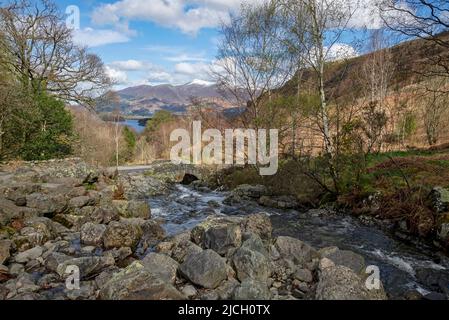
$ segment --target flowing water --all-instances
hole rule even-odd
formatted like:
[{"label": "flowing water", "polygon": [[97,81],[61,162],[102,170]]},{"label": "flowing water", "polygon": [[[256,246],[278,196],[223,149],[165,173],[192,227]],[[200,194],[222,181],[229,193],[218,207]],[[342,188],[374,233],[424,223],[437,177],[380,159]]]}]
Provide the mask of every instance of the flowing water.
[{"label": "flowing water", "polygon": [[[254,213],[264,212],[270,215],[276,236],[291,236],[306,242],[316,248],[336,246],[341,249],[353,251],[364,256],[368,265],[374,265],[380,268],[382,281],[389,296],[395,298],[403,297],[406,292],[415,290],[425,295],[433,290],[432,285],[439,281],[441,286],[441,279],[446,282],[442,284],[449,289],[449,259],[442,254],[434,253],[435,249],[410,245],[395,239],[390,235],[376,227],[363,225],[358,219],[352,217],[339,215],[318,214],[319,211],[300,212],[293,210],[280,210],[261,207],[256,203],[248,202],[233,206],[228,206],[222,203],[229,194],[225,192],[213,191],[204,192],[198,191],[190,187],[178,185],[168,196],[155,197],[150,200],[153,216],[164,220],[164,227],[169,235],[175,235],[191,229],[211,215],[235,215],[242,216]],[[416,274],[425,274],[425,280]]]}]

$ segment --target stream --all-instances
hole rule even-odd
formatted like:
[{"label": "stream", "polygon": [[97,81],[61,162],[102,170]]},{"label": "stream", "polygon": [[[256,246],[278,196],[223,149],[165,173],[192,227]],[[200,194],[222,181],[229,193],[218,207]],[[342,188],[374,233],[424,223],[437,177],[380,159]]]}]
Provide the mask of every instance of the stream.
[{"label": "stream", "polygon": [[154,197],[149,200],[151,206],[153,217],[164,221],[163,225],[168,235],[175,235],[191,229],[206,219],[209,215],[242,216],[254,213],[266,212],[271,218],[275,236],[290,236],[301,240],[318,249],[335,245],[341,249],[355,252],[365,257],[367,265],[374,265],[380,268],[381,274],[381,279],[390,298],[403,298],[407,292],[418,291],[423,296],[443,287],[449,291],[449,258],[440,253],[436,253],[434,248],[410,245],[396,239],[379,228],[362,224],[358,219],[345,215],[336,215],[320,214],[318,210],[303,212],[292,210],[281,210],[263,207],[254,202],[245,202],[231,207],[222,203],[230,193],[215,191],[198,191],[189,186],[176,185],[173,191],[167,196]]}]

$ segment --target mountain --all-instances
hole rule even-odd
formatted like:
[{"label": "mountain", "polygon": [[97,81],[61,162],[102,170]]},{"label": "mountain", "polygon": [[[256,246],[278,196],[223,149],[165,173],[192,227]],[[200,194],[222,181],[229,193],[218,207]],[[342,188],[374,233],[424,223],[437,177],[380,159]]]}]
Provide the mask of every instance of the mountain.
[{"label": "mountain", "polygon": [[[127,116],[150,117],[156,112],[160,110],[165,110],[177,114],[185,114],[192,105],[192,99],[194,98],[214,107],[215,108],[225,110],[236,108],[237,106],[223,98],[217,85],[206,81],[199,80],[195,80],[187,84],[175,86],[170,84],[156,85],[157,86],[143,85],[134,87],[130,87],[116,92],[120,99],[120,110],[123,115]],[[115,107],[109,104],[103,104],[96,109],[101,113],[106,113],[114,111]]]}]

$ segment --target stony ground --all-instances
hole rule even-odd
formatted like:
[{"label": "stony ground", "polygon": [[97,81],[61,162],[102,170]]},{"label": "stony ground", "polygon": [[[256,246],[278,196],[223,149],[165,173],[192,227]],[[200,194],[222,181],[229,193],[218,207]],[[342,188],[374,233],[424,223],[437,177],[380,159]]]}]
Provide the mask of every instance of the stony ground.
[{"label": "stony ground", "polygon": [[[110,170],[103,171],[88,166],[78,159],[12,165],[0,167],[0,299],[54,299],[73,300],[96,299],[114,300],[125,299],[386,299],[383,289],[369,291],[365,285],[366,267],[362,256],[332,247],[318,251],[297,239],[286,237],[273,238],[271,222],[263,213],[244,217],[226,218],[213,216],[189,232],[167,239],[159,222],[152,219],[150,209],[145,198],[152,195],[164,193],[171,185],[159,175],[155,177],[138,174],[131,174],[118,177]],[[80,270],[80,289],[66,286],[72,282],[74,265]],[[285,198],[277,200],[281,203],[288,202]]]}]

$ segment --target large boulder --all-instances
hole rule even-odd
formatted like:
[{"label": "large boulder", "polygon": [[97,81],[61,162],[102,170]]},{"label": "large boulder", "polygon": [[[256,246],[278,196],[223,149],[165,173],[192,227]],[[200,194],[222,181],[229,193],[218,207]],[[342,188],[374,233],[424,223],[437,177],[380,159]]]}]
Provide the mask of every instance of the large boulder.
[{"label": "large boulder", "polygon": [[0,240],[0,265],[1,265],[10,257],[10,253],[12,242],[9,240]]},{"label": "large boulder", "polygon": [[176,280],[177,271],[180,264],[168,256],[161,254],[155,253],[151,253],[145,257],[141,262],[144,266],[154,274],[166,282],[174,284]]},{"label": "large boulder", "polygon": [[135,262],[125,269],[113,275],[111,279],[100,289],[100,298],[104,300],[182,300],[186,298],[172,285],[167,283],[149,270],[140,262]]},{"label": "large boulder", "polygon": [[237,274],[238,280],[243,281],[249,278],[250,279],[257,280],[262,282],[266,282],[270,275],[269,261],[264,255],[259,252],[250,250],[245,248],[239,248],[235,253],[232,259],[233,264]]},{"label": "large boulder", "polygon": [[17,219],[28,219],[28,218],[37,216],[41,213],[39,211],[31,208],[18,206],[12,201],[0,197],[0,226],[4,226],[9,224],[12,220]]},{"label": "large boulder", "polygon": [[211,216],[205,221],[193,229],[191,233],[192,241],[206,249],[210,249],[224,256],[231,249],[240,247],[242,243],[242,233],[240,225],[241,219],[217,217]]},{"label": "large boulder", "polygon": [[77,208],[82,208],[87,206],[91,206],[95,204],[95,199],[92,198],[88,196],[77,196],[79,197],[75,197],[69,200],[69,204],[68,202],[69,207],[74,209]]},{"label": "large boulder", "polygon": [[382,287],[380,289],[368,290],[367,286],[360,276],[358,275],[352,270],[344,266],[339,266],[330,264],[320,271],[319,280],[316,291],[316,299],[319,300],[386,300],[386,295]]},{"label": "large boulder", "polygon": [[98,275],[105,269],[114,265],[116,260],[111,256],[98,257],[96,256],[90,256],[88,257],[84,257],[67,259],[65,260],[57,266],[56,271],[61,277],[65,277],[71,274],[66,272],[71,270],[68,268],[71,266],[76,266],[79,268],[81,277],[82,279],[86,279],[94,275]]},{"label": "large boulder", "polygon": [[86,245],[93,246],[101,246],[103,243],[103,237],[106,231],[107,227],[105,226],[106,225],[90,223],[91,222],[84,224],[81,228],[81,242]]},{"label": "large boulder", "polygon": [[248,233],[253,233],[259,236],[262,240],[266,241],[270,241],[272,237],[273,227],[269,216],[263,213],[254,214],[247,217],[242,221],[241,225],[243,232]]},{"label": "large boulder", "polygon": [[119,221],[114,221],[110,223],[107,227],[103,237],[104,241],[104,245],[106,249],[125,247],[136,248],[142,236],[142,231],[141,227],[137,224],[130,221],[124,220]]},{"label": "large boulder", "polygon": [[41,214],[44,215],[53,216],[66,210],[68,206],[68,202],[66,198],[61,194],[49,194],[35,193],[26,196],[27,207],[35,209]]},{"label": "large boulder", "polygon": [[151,211],[147,201],[140,201],[132,200],[134,201],[118,200],[113,200],[113,206],[117,209],[120,216],[124,218],[134,218],[151,219]]},{"label": "large boulder", "polygon": [[286,260],[290,260],[298,265],[304,265],[309,262],[318,257],[318,253],[309,245],[297,239],[289,237],[278,237],[275,243],[275,247],[279,254],[281,258]]},{"label": "large boulder", "polygon": [[15,261],[19,263],[26,263],[32,260],[34,260],[42,256],[43,252],[43,248],[39,246],[38,246],[20,253],[15,256]]},{"label": "large boulder", "polygon": [[241,283],[241,285],[236,288],[233,295],[233,300],[268,300],[271,298],[271,294],[266,283],[258,281],[251,279],[247,279]]},{"label": "large boulder", "polygon": [[177,243],[173,247],[171,256],[174,259],[178,262],[181,263],[185,262],[188,257],[202,252],[204,250],[203,249],[192,242],[188,240],[182,240]]},{"label": "large boulder", "polygon": [[335,265],[339,265],[344,266],[353,270],[357,274],[361,274],[365,273],[366,265],[364,257],[351,251],[341,250],[335,247],[336,248],[329,248],[320,250],[321,257],[329,258]]},{"label": "large boulder", "polygon": [[181,265],[179,269],[182,275],[188,280],[195,284],[208,289],[214,289],[218,287],[221,282],[227,278],[226,265],[225,261],[215,252],[211,250],[206,250],[199,253],[188,256],[185,262]]}]

